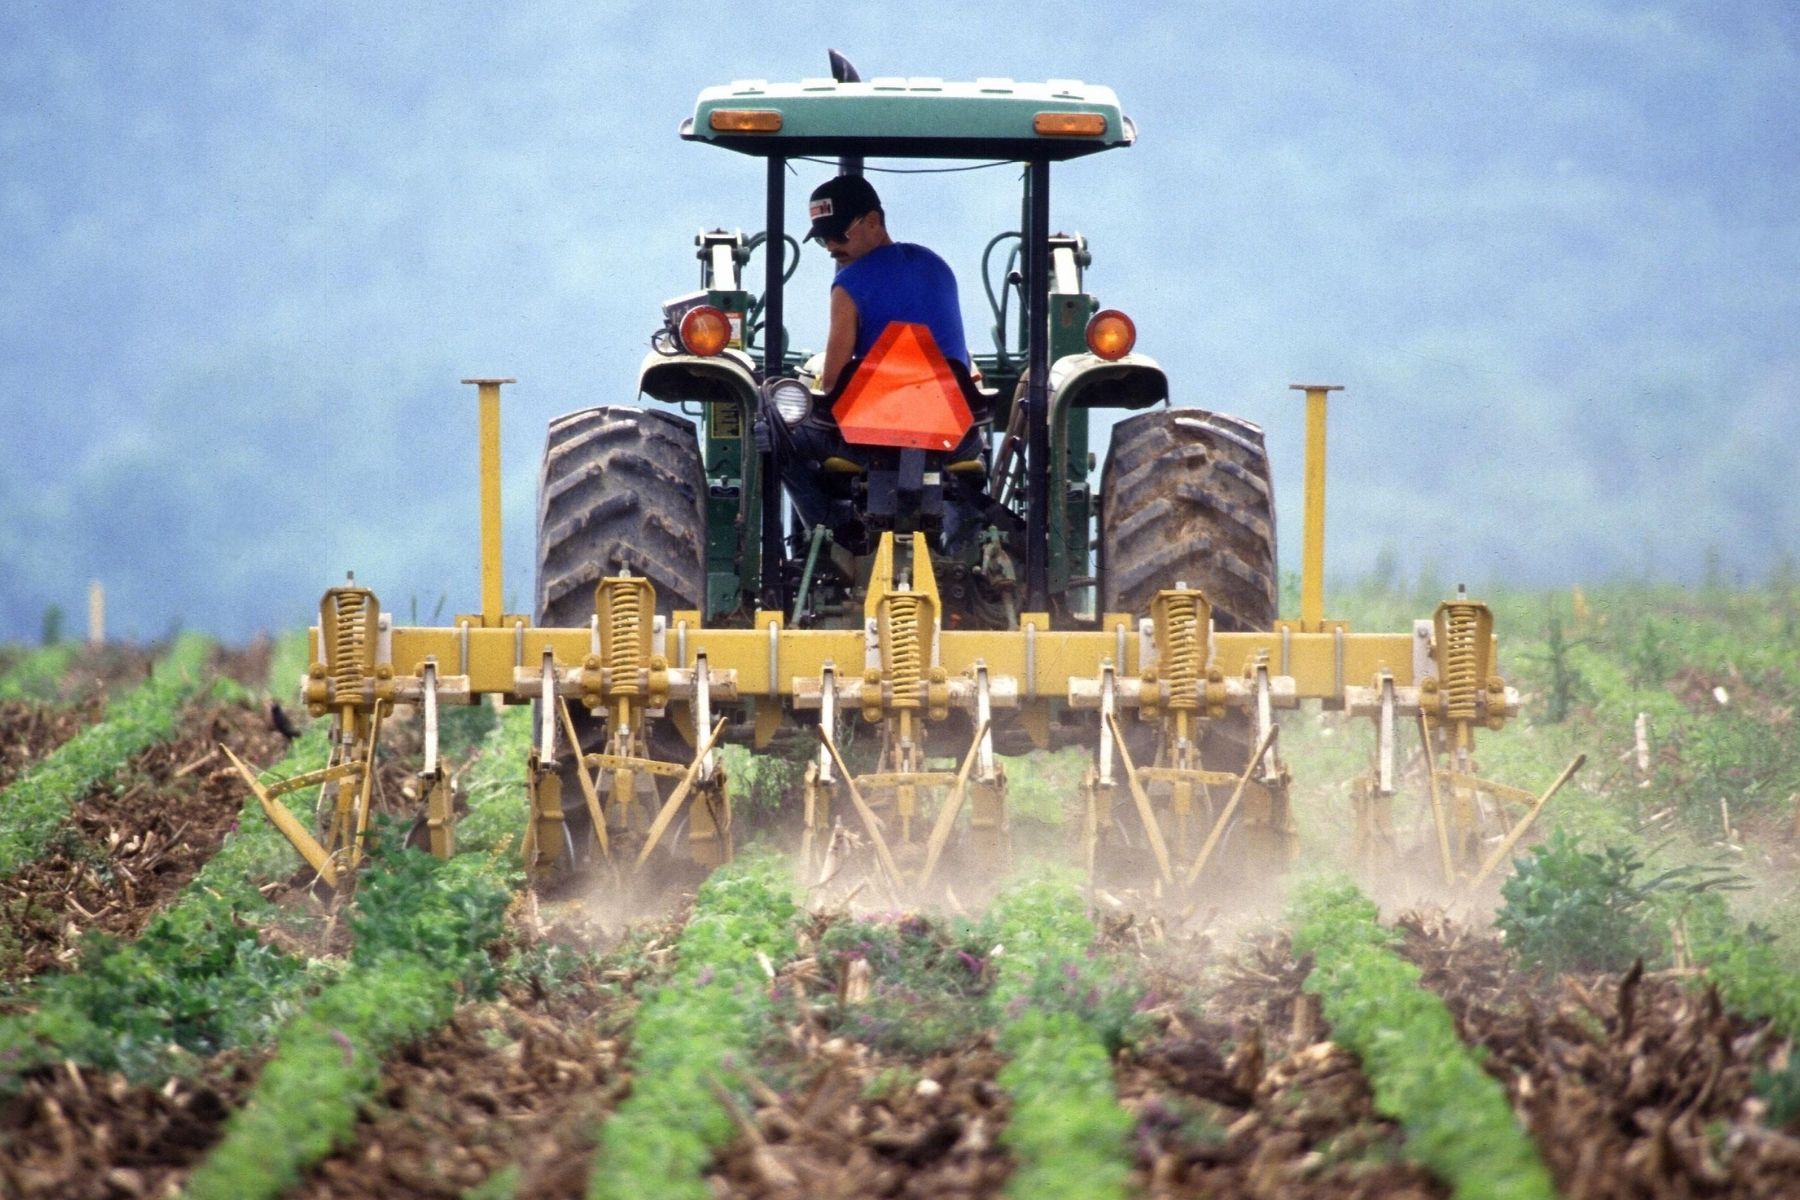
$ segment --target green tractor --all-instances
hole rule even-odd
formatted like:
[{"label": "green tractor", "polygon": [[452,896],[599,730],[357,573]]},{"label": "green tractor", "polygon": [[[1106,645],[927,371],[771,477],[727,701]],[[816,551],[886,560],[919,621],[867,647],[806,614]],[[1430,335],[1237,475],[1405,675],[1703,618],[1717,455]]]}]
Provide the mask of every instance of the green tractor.
[{"label": "green tractor", "polygon": [[[1132,322],[1083,289],[1091,251],[1082,235],[1052,232],[1048,208],[1051,164],[1132,145],[1136,132],[1110,89],[1073,83],[860,81],[840,65],[838,80],[707,88],[680,136],[767,161],[766,227],[758,233],[710,230],[697,236],[700,289],[669,303],[639,375],[640,394],[667,407],[600,407],[552,421],[540,496],[538,618],[545,625],[586,619],[597,579],[624,570],[649,576],[666,611],[701,609],[706,623],[744,622],[757,607],[790,613],[792,627],[824,627],[860,617],[852,605],[878,532],[928,529],[951,623],[967,628],[1017,629],[1019,611],[1051,611],[1059,622],[1091,623],[1100,611],[1143,611],[1154,591],[1179,579],[1208,592],[1219,629],[1267,629],[1276,614],[1272,506],[1261,430],[1240,419],[1168,406],[1169,384],[1159,364],[1134,350]],[[850,369],[832,396],[813,391],[807,352],[789,348],[784,290],[802,248],[787,228],[789,162],[834,157],[850,172],[872,159],[984,160],[1019,163],[1022,231],[998,231],[984,252],[980,276],[993,317],[991,351],[974,355],[977,382],[964,380],[980,453],[957,464],[929,452],[926,479],[903,509],[863,464],[808,463],[812,470],[843,472],[867,541],[791,520],[776,481],[795,465],[758,446],[757,423],[834,424],[833,405],[856,376]],[[953,557],[938,554],[943,492],[964,485],[983,496],[988,528]],[[1117,427],[1098,491],[1092,482],[1093,410],[1156,410]],[[761,292],[748,272],[762,250]]]},{"label": "green tractor", "polygon": [[[1085,290],[1090,248],[1082,234],[1057,232],[1050,219],[1051,165],[1133,145],[1136,133],[1111,89],[1072,82],[863,80],[834,53],[832,80],[735,84],[703,90],[681,137],[766,160],[766,218],[762,231],[703,230],[696,239],[700,288],[666,304],[638,383],[651,405],[585,408],[551,422],[539,490],[537,624],[579,627],[595,615],[595,588],[608,576],[648,578],[661,620],[696,611],[705,627],[749,627],[760,611],[783,613],[785,630],[865,628],[872,579],[909,581],[930,570],[939,630],[1019,632],[1022,614],[1040,614],[1038,630],[1099,630],[1103,613],[1147,614],[1158,591],[1180,586],[1208,598],[1213,629],[1269,630],[1277,605],[1273,501],[1261,429],[1234,416],[1171,406],[1165,371],[1136,348],[1133,322]],[[992,317],[992,349],[972,354],[972,370],[939,357],[900,399],[853,417],[853,393],[879,375],[879,363],[855,360],[829,395],[816,390],[817,361],[787,337],[785,288],[803,248],[788,226],[790,164],[834,160],[841,174],[861,172],[869,162],[924,159],[1015,164],[1022,191],[1019,229],[994,233],[978,267]],[[981,764],[992,779],[991,753],[1094,739],[1092,716],[1059,704],[985,726]],[[1250,742],[1242,715],[1184,731],[1207,763],[1239,772]],[[797,471],[818,480],[849,520],[806,524],[785,500],[779,481]],[[1115,426],[1097,488],[1093,478],[1096,414],[1136,412]],[[885,777],[923,765],[923,738],[884,750]],[[953,438],[905,437],[931,404],[949,413]],[[978,515],[976,534],[949,542],[943,516],[952,506]],[[1136,724],[1126,737],[1146,765],[1157,754],[1158,725]],[[687,757],[667,724],[647,737],[656,758]],[[581,723],[584,746],[604,743],[603,718]],[[764,704],[755,739],[766,743],[778,719]],[[1285,832],[1285,811],[1263,817]],[[750,268],[761,252],[760,289]],[[736,728],[757,715],[741,707]],[[820,452],[842,438],[847,451]]]}]

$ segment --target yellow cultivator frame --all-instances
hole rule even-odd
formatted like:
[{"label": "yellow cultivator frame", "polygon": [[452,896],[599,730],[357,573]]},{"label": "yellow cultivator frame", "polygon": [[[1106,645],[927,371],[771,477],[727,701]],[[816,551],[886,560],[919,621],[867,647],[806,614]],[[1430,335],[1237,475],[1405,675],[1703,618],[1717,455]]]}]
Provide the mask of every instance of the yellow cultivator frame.
[{"label": "yellow cultivator frame", "polygon": [[[1147,613],[1104,613],[1080,628],[1055,628],[1048,613],[1021,613],[1016,630],[947,630],[923,534],[881,538],[858,629],[789,629],[781,612],[757,611],[747,628],[708,628],[694,610],[659,616],[650,582],[628,576],[601,580],[586,628],[546,628],[499,609],[498,466],[499,379],[481,381],[484,609],[444,627],[392,626],[373,593],[352,583],[325,593],[305,695],[310,712],[333,720],[333,755],[325,771],[269,789],[251,781],[266,810],[327,882],[358,862],[372,807],[372,762],[384,719],[400,704],[424,713],[428,848],[443,856],[455,848],[450,800],[437,760],[437,711],[489,697],[538,706],[522,843],[533,867],[556,866],[570,850],[561,765],[567,757],[593,828],[593,852],[611,862],[620,830],[637,839],[629,867],[641,867],[679,821],[693,858],[717,863],[733,850],[728,784],[715,752],[731,712],[755,712],[741,727],[760,748],[787,722],[816,724],[819,749],[804,773],[805,850],[821,857],[840,824],[868,843],[894,892],[927,890],[965,809],[969,813],[968,856],[996,864],[1006,855],[1006,776],[993,747],[996,726],[1011,725],[1048,746],[1053,724],[1085,723],[1095,753],[1084,783],[1084,846],[1090,869],[1107,829],[1126,825],[1148,846],[1158,881],[1169,891],[1195,885],[1234,826],[1280,850],[1291,843],[1288,773],[1280,758],[1278,714],[1309,700],[1372,721],[1375,765],[1356,790],[1358,849],[1372,857],[1390,844],[1397,744],[1403,726],[1422,730],[1438,851],[1446,881],[1468,884],[1488,875],[1548,800],[1481,779],[1473,759],[1477,730],[1499,728],[1518,711],[1518,694],[1498,675],[1491,612],[1461,595],[1406,631],[1368,634],[1322,614],[1325,387],[1308,386],[1307,493],[1301,616],[1261,632],[1215,632],[1205,594],[1174,585],[1156,594]],[[1226,771],[1200,760],[1204,728],[1227,717],[1249,736],[1246,766]],[[836,741],[841,718],[858,715],[880,735],[874,771],[855,775]],[[692,749],[685,763],[654,758],[647,733],[654,722],[674,722]],[[327,782],[315,834],[279,800],[284,791]],[[573,717],[574,705],[604,718],[605,746],[584,754]],[[924,747],[933,728],[940,754],[950,730],[965,730],[951,769],[931,769]],[[1131,729],[1155,732],[1150,761],[1133,760]],[[653,786],[657,776],[676,781],[665,796]]]}]

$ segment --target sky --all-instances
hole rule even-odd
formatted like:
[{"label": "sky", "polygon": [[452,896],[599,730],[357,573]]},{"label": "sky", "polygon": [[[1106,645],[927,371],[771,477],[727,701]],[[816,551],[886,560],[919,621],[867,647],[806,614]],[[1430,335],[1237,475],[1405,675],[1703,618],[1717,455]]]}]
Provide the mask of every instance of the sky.
[{"label": "sky", "polygon": [[[1267,428],[1276,473],[1283,563],[1299,562],[1303,403],[1289,382],[1333,382],[1327,557],[1334,581],[1391,568],[1402,577],[1552,587],[1622,578],[1758,580],[1800,550],[1794,447],[1800,446],[1800,6],[1770,3],[1281,3],[672,6],[604,3],[70,5],[11,0],[0,22],[0,641],[35,639],[51,605],[77,627],[90,578],[106,584],[110,634],[149,641],[181,626],[236,640],[305,622],[349,570],[404,621],[479,608],[476,405],[465,376],[507,375],[503,452],[508,608],[531,607],[536,476],[547,421],[581,406],[636,403],[636,374],[665,300],[697,285],[692,237],[702,226],[760,227],[761,163],[675,136],[705,85],[825,75],[828,45],[872,75],[1081,79],[1114,87],[1141,133],[1137,145],[1057,169],[1051,221],[1090,239],[1089,289],[1136,319],[1140,349],[1167,369],[1175,403],[1231,411]],[[972,345],[991,324],[977,277],[981,244],[1017,220],[1015,184],[1003,170],[882,181],[893,232],[941,250],[959,272]],[[792,343],[822,345],[829,264],[815,250],[789,286]]]}]

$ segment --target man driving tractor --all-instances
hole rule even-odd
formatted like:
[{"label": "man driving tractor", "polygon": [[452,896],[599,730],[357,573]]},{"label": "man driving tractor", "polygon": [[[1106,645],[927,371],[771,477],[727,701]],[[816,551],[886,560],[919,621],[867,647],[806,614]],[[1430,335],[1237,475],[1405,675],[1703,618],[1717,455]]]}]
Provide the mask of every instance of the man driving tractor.
[{"label": "man driving tractor", "polygon": [[[828,333],[817,388],[829,396],[845,382],[845,368],[864,359],[892,323],[923,326],[938,353],[964,373],[970,366],[954,272],[940,256],[922,245],[892,240],[877,191],[860,175],[838,175],[815,188],[809,199],[809,239],[820,242],[838,267],[831,286]],[[820,477],[822,463],[859,461],[859,456],[834,427],[802,426],[788,432],[787,450],[780,458],[782,481],[802,520],[809,526],[823,523],[848,544],[861,545],[864,537],[842,502]],[[959,544],[976,528],[981,506],[965,487],[955,487],[945,495],[941,544],[946,548]],[[979,455],[978,431],[971,429],[965,458]]]},{"label": "man driving tractor", "polygon": [[820,241],[838,267],[831,289],[829,330],[819,387],[829,394],[849,360],[864,357],[890,321],[926,324],[944,357],[969,364],[954,273],[941,257],[919,244],[893,241],[885,225],[885,214],[876,191],[861,175],[836,175],[811,193],[809,239]]}]

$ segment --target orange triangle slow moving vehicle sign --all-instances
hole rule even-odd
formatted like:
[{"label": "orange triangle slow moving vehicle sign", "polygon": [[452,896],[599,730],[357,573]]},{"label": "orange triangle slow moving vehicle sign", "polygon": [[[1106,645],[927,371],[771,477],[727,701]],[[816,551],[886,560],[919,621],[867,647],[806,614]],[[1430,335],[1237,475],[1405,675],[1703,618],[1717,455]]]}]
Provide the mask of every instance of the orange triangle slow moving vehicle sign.
[{"label": "orange triangle slow moving vehicle sign", "polygon": [[891,321],[875,343],[831,410],[847,443],[855,445],[874,445],[942,451],[954,449],[974,420],[954,375],[926,325]]}]

